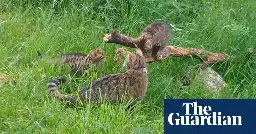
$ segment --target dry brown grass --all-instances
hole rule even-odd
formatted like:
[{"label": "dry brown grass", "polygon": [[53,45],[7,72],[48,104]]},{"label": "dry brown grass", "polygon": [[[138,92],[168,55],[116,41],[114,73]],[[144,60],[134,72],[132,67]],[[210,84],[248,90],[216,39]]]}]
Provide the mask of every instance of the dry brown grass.
[{"label": "dry brown grass", "polygon": [[6,83],[8,79],[7,78],[6,74],[0,73],[0,83]]}]

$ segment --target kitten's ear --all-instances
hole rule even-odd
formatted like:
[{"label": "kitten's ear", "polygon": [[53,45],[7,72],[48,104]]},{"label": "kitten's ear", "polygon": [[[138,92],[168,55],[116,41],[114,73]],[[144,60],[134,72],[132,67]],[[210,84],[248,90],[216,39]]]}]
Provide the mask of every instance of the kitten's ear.
[{"label": "kitten's ear", "polygon": [[101,48],[97,48],[96,51],[98,53],[100,53],[101,52]]},{"label": "kitten's ear", "polygon": [[104,55],[105,58],[105,56],[104,51],[100,48],[98,48],[97,51],[98,54]]},{"label": "kitten's ear", "polygon": [[95,49],[91,51],[91,55],[94,55],[98,53],[98,49]]}]

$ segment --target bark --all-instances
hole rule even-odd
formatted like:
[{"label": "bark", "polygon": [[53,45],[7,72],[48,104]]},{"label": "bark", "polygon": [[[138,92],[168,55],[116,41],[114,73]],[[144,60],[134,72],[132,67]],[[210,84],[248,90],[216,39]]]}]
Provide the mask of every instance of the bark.
[{"label": "bark", "polygon": [[106,34],[104,38],[104,42],[109,43],[113,43],[122,45],[127,47],[136,48],[136,45],[134,43],[136,39],[128,37],[117,32],[118,31],[113,30],[112,34]]},{"label": "bark", "polygon": [[227,55],[223,53],[216,53],[201,49],[195,48],[187,48],[172,46],[164,46],[160,49],[155,48],[151,48],[151,50],[148,50],[148,48],[142,48],[144,47],[146,42],[144,39],[143,35],[137,38],[132,38],[119,33],[120,32],[114,31],[110,34],[106,34],[104,38],[104,42],[109,43],[113,43],[128,47],[135,48],[137,48],[137,52],[142,52],[148,63],[153,62],[161,61],[169,57],[179,57],[192,56],[199,59],[204,63],[211,64],[218,62],[222,62],[226,60],[227,59]]},{"label": "bark", "polygon": [[162,56],[164,58],[157,58],[162,60],[168,57],[178,57],[191,56],[197,58],[203,62],[208,64],[212,64],[218,62],[222,62],[226,60],[227,59],[227,55],[223,53],[215,53],[205,50],[194,48],[187,48],[171,46],[166,46],[163,51],[163,52],[159,52],[161,57],[161,54],[162,53],[167,55]]}]

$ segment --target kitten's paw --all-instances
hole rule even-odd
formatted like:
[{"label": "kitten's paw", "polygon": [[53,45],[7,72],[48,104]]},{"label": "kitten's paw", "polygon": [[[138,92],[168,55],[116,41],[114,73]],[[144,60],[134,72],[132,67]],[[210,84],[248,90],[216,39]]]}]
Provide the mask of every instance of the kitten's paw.
[{"label": "kitten's paw", "polygon": [[112,40],[112,36],[110,34],[106,34],[103,39],[105,43],[106,42],[107,43],[111,41]]},{"label": "kitten's paw", "polygon": [[115,30],[113,30],[111,34],[106,34],[103,39],[105,41],[103,42],[110,43],[114,43],[114,40],[117,40],[119,37],[119,33]]}]

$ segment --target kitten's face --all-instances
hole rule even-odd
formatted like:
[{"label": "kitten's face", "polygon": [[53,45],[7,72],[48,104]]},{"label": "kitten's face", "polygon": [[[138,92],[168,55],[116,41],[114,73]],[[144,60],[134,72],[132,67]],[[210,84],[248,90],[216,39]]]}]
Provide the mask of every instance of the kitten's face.
[{"label": "kitten's face", "polygon": [[103,50],[100,48],[98,48],[94,50],[90,53],[91,58],[95,61],[98,62],[104,62],[106,58],[106,57]]}]

